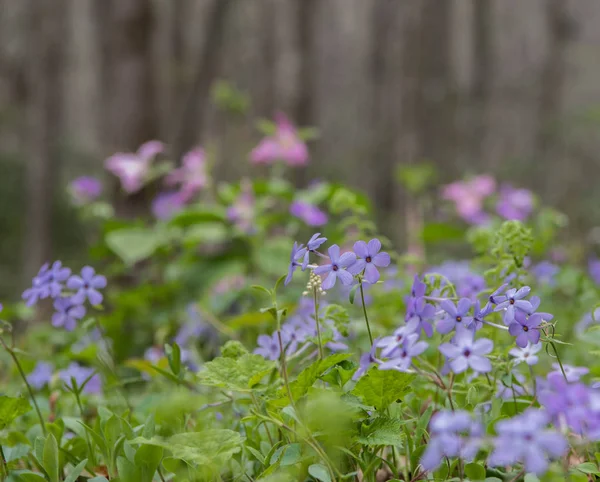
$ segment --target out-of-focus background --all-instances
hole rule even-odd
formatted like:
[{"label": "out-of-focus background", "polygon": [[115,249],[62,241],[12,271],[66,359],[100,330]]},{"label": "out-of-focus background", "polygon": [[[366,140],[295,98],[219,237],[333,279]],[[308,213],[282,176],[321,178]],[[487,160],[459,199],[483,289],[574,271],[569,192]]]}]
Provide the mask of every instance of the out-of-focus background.
[{"label": "out-of-focus background", "polygon": [[0,293],[31,276],[45,260],[68,257],[85,243],[85,234],[66,198],[63,187],[75,177],[86,174],[104,176],[103,160],[116,150],[133,151],[143,142],[157,138],[168,143],[173,159],[199,143],[209,149],[216,178],[233,179],[249,173],[248,153],[260,137],[255,120],[281,110],[300,126],[316,126],[320,137],[309,143],[311,164],[296,171],[296,182],[304,184],[316,178],[345,182],[366,192],[375,203],[383,231],[394,237],[404,215],[405,196],[395,179],[396,166],[425,160],[437,167],[440,182],[449,181],[470,173],[488,173],[536,192],[544,201],[570,215],[570,230],[583,233],[600,221],[598,181],[600,177],[600,1],[589,0],[0,0]]}]

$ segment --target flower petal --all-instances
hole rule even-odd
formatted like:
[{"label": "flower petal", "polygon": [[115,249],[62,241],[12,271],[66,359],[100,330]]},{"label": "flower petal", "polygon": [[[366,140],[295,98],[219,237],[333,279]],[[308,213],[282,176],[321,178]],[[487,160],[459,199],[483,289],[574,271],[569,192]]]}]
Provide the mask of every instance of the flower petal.
[{"label": "flower petal", "polygon": [[466,298],[463,298],[458,301],[457,308],[457,313],[463,316],[468,312],[472,305],[472,303],[470,299]]},{"label": "flower petal", "polygon": [[337,276],[344,285],[348,285],[352,284],[353,278],[354,280],[353,275],[346,270],[345,269],[341,269],[337,271]]},{"label": "flower petal", "polygon": [[478,355],[484,355],[490,353],[493,349],[493,341],[486,338],[482,338],[475,341],[472,346],[472,352]]},{"label": "flower petal", "polygon": [[439,320],[436,326],[437,331],[442,334],[446,334],[450,332],[454,329],[456,323],[454,319],[450,317],[446,317],[440,320]]},{"label": "flower petal", "polygon": [[391,261],[390,255],[386,252],[381,252],[372,257],[372,263],[377,266],[380,267],[386,267],[390,265]]},{"label": "flower petal", "polygon": [[84,281],[91,281],[95,274],[95,271],[93,267],[89,266],[86,266],[82,268],[81,272],[81,276]]},{"label": "flower petal", "polygon": [[361,258],[362,259],[357,259],[354,263],[347,268],[347,269],[351,274],[356,275],[362,272],[366,265],[367,264],[365,260]]},{"label": "flower petal", "polygon": [[453,372],[457,374],[463,372],[468,368],[468,364],[467,360],[468,359],[463,356],[461,356],[449,362],[450,366]]},{"label": "flower petal", "polygon": [[343,268],[349,267],[350,266],[354,263],[356,262],[356,255],[352,252],[344,252],[339,258],[338,265]]},{"label": "flower petal", "polygon": [[324,290],[328,290],[332,288],[335,284],[337,279],[336,272],[335,272],[331,270],[329,274],[322,283],[322,287]]},{"label": "flower petal", "polygon": [[369,241],[367,246],[368,248],[368,254],[372,257],[374,257],[381,249],[381,243],[378,239],[374,238]]},{"label": "flower petal", "polygon": [[332,271],[332,264],[327,264],[316,267],[313,271],[314,273],[318,275],[321,275],[326,273]]},{"label": "flower petal", "polygon": [[491,363],[489,359],[485,357],[476,355],[471,355],[468,359],[468,363],[471,368],[476,371],[481,373],[485,373],[491,371],[492,367]]},{"label": "flower petal", "polygon": [[353,247],[354,252],[355,252],[358,257],[365,258],[369,255],[367,246],[366,242],[361,240],[356,242]]},{"label": "flower petal", "polygon": [[366,281],[372,284],[376,284],[380,277],[380,274],[377,268],[371,263],[367,263],[366,266],[365,271],[365,275],[364,277]]},{"label": "flower petal", "polygon": [[444,355],[450,358],[455,358],[459,356],[460,356],[461,352],[460,348],[450,343],[442,343],[438,348],[439,351]]},{"label": "flower petal", "polygon": [[448,300],[444,300],[440,302],[440,307],[445,311],[452,317],[456,317],[457,313],[456,307],[452,301]]},{"label": "flower petal", "polygon": [[336,243],[328,248],[328,253],[330,258],[333,263],[337,263],[339,259],[340,255],[340,248]]}]

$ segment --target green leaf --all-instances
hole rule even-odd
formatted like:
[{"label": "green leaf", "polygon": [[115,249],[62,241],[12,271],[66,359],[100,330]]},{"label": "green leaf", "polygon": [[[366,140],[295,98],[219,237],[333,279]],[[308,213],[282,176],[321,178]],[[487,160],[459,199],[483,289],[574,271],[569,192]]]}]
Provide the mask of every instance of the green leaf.
[{"label": "green leaf", "polygon": [[335,328],[339,331],[342,336],[348,336],[348,326],[350,322],[350,318],[347,310],[343,306],[335,304],[331,304],[327,306],[324,315],[324,321],[329,319],[333,321]]},{"label": "green leaf", "polygon": [[365,404],[372,406],[379,410],[386,409],[391,403],[400,399],[411,390],[410,385],[414,377],[414,375],[393,370],[380,370],[373,366],[357,383],[352,392],[355,395],[362,398]]},{"label": "green leaf", "polygon": [[180,348],[176,342],[171,345],[165,344],[165,353],[167,357],[169,365],[172,371],[175,375],[179,375],[181,370],[181,352]]},{"label": "green leaf", "polygon": [[213,386],[241,392],[247,392],[252,391],[254,386],[268,373],[276,366],[273,362],[265,360],[262,356],[254,354],[246,354],[237,359],[222,357],[216,358],[204,365],[204,369],[198,374],[199,383],[209,386]]},{"label": "green leaf", "polygon": [[241,450],[243,439],[239,433],[231,430],[219,430],[216,429],[199,432],[181,433],[166,439],[159,437],[155,437],[151,439],[147,439],[139,437],[129,442],[132,444],[152,445],[163,448],[171,452],[172,456],[189,464],[200,465],[209,465],[220,466]]},{"label": "green leaf", "polygon": [[5,459],[7,463],[17,460],[29,454],[31,450],[31,446],[24,444],[19,444],[12,447],[4,447]]},{"label": "green leaf", "polygon": [[155,430],[155,418],[154,414],[151,413],[147,418],[145,422],[144,427],[142,432],[142,436],[145,438],[151,438],[154,436]]},{"label": "green leaf", "polygon": [[46,482],[46,478],[39,473],[34,472],[27,470],[20,470],[18,471],[11,472],[11,474],[17,476],[18,480],[24,482]]},{"label": "green leaf", "polygon": [[118,457],[117,462],[117,468],[119,475],[119,479],[123,482],[141,482],[142,480],[141,470],[137,467],[131,462],[127,459],[123,457]]},{"label": "green leaf", "polygon": [[476,463],[469,463],[465,465],[464,470],[467,477],[473,481],[480,481],[484,480],[486,476],[486,472],[485,468],[481,465]]},{"label": "green leaf", "polygon": [[589,462],[578,464],[575,468],[580,471],[586,474],[600,474],[600,472],[598,468],[595,463]]},{"label": "green leaf", "polygon": [[[306,394],[310,387],[318,380],[319,376],[334,366],[348,359],[352,355],[340,353],[329,356],[322,360],[314,362],[313,364],[306,368],[298,375],[297,379],[290,384],[290,389],[293,397],[296,400]],[[280,395],[287,397],[287,392],[283,387],[280,391]]]},{"label": "green leaf", "polygon": [[0,431],[6,427],[18,417],[30,411],[31,407],[28,400],[24,397],[16,398],[5,396],[0,396]]},{"label": "green leaf", "polygon": [[350,304],[354,304],[356,294],[359,284],[355,284],[351,289],[349,293],[349,300]]},{"label": "green leaf", "polygon": [[319,481],[324,482],[331,482],[331,478],[329,472],[325,466],[321,464],[312,464],[308,469],[309,474],[313,477]]},{"label": "green leaf", "polygon": [[73,469],[65,479],[64,482],[76,482],[79,476],[87,463],[87,459],[84,459],[76,466]]},{"label": "green leaf", "polygon": [[402,426],[404,423],[401,419],[384,417],[380,417],[373,420],[371,424],[363,424],[361,428],[361,434],[357,439],[359,443],[369,446],[402,446],[404,441],[404,436],[402,433]]},{"label": "green leaf", "polygon": [[47,474],[51,482],[59,482],[59,470],[58,447],[56,439],[52,434],[49,433],[44,444],[43,453],[43,467]]},{"label": "green leaf", "polygon": [[151,256],[159,246],[159,237],[151,229],[139,228],[128,228],[109,232],[105,238],[106,245],[120,258],[128,265],[133,265]]}]

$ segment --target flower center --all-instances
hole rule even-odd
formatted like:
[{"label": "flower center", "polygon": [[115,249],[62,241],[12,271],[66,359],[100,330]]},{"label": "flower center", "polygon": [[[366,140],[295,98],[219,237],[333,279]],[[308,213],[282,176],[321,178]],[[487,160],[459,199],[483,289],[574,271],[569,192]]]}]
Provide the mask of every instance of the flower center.
[{"label": "flower center", "polygon": [[464,350],[463,354],[465,357],[469,357],[471,353],[469,349],[468,348]]},{"label": "flower center", "polygon": [[335,264],[332,265],[332,270],[334,271],[338,271],[339,269],[339,267]]},{"label": "flower center", "polygon": [[460,316],[456,316],[456,320],[457,322],[461,322],[462,321],[462,317]]},{"label": "flower center", "polygon": [[510,300],[510,304],[513,305],[514,305],[515,301],[515,300],[511,298]]},{"label": "flower center", "polygon": [[524,358],[528,358],[529,357],[529,353],[524,353]]},{"label": "flower center", "polygon": [[89,289],[89,283],[85,282],[87,283],[83,283],[85,284],[83,285],[84,289]]},{"label": "flower center", "polygon": [[405,352],[402,352],[401,357],[402,358],[406,358],[407,356],[407,352],[403,351]]},{"label": "flower center", "polygon": [[525,326],[523,326],[523,331],[527,332],[529,331],[529,327]]},{"label": "flower center", "polygon": [[403,336],[404,335],[397,335],[396,338],[397,342],[400,342],[402,340]]},{"label": "flower center", "polygon": [[371,263],[372,261],[372,260],[371,256],[367,256],[365,259],[365,260],[367,263]]}]

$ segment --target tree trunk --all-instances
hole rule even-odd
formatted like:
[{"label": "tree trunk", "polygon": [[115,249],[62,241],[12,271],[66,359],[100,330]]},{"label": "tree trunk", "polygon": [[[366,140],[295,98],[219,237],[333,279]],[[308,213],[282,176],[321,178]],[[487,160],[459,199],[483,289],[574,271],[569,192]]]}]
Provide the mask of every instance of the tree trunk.
[{"label": "tree trunk", "polygon": [[29,277],[36,273],[42,263],[50,260],[52,249],[52,208],[56,184],[60,167],[60,144],[63,133],[63,75],[65,54],[66,6],[65,0],[29,0],[29,43],[27,47],[29,63],[27,75],[28,108],[29,156],[27,163],[27,211],[24,274]]}]

